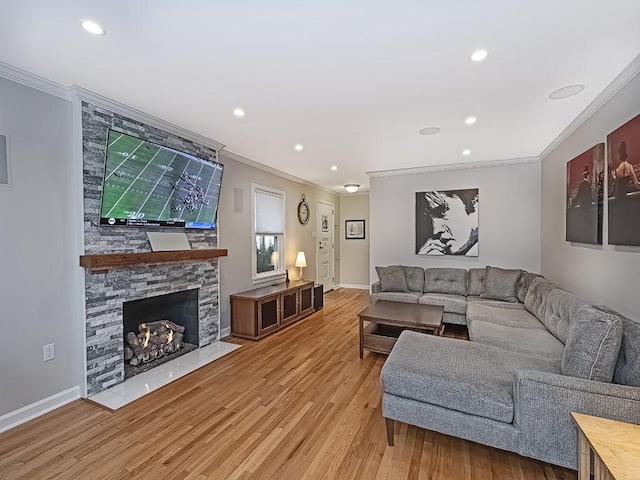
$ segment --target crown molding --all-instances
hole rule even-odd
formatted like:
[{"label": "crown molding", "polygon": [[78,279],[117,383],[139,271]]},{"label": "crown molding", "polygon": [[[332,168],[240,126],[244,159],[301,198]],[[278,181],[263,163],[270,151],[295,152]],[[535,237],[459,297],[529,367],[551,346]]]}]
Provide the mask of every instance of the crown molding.
[{"label": "crown molding", "polygon": [[218,153],[221,155],[238,162],[284,178],[299,184],[307,185],[330,194],[340,196],[341,192],[321,186],[298,177],[269,166],[250,159],[225,148]]},{"label": "crown molding", "polygon": [[341,193],[340,195],[341,199],[343,197],[350,197],[365,196],[369,196],[370,194],[369,187],[365,187],[368,189],[364,190],[365,189],[356,191],[358,192],[352,193]]},{"label": "crown molding", "polygon": [[577,117],[540,153],[539,158],[544,159],[583,124],[591,117],[619,91],[640,73],[640,55],[638,55]]},{"label": "crown molding", "polygon": [[445,164],[399,169],[382,170],[376,171],[366,172],[370,178],[411,175],[438,172],[494,167],[531,163],[535,163],[540,161],[539,157],[523,157],[519,158],[488,161],[469,162],[449,164]]},{"label": "crown molding", "polygon": [[186,139],[219,151],[226,145],[162,119],[123,104],[76,85],[68,87],[0,61],[0,76],[24,85],[69,101],[84,101],[107,109],[113,112],[141,122]]},{"label": "crown molding", "polygon": [[0,77],[2,77],[24,85],[69,101],[72,100],[69,88],[63,85],[40,76],[34,74],[0,61]]}]

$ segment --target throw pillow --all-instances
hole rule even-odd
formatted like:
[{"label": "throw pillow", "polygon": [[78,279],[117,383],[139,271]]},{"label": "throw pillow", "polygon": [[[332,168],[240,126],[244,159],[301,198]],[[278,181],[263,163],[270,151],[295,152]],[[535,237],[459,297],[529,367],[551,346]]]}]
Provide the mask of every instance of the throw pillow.
[{"label": "throw pillow", "polygon": [[614,383],[631,386],[640,387],[640,322],[631,319],[621,315],[608,307],[601,305],[596,305],[595,308],[616,316],[620,317],[622,324],[622,339],[619,353],[612,381]]},{"label": "throw pillow", "polygon": [[602,311],[590,306],[585,305],[578,310],[569,328],[561,365],[561,371],[565,375],[603,382],[611,382],[618,357],[622,339],[622,322],[620,317]]},{"label": "throw pillow", "polygon": [[541,275],[534,273],[523,271],[520,278],[517,289],[517,297],[519,302],[524,303],[528,291],[531,284],[534,279],[541,276]]},{"label": "throw pillow", "polygon": [[486,268],[471,268],[468,272],[468,295],[473,296],[480,296],[483,291],[483,283],[486,272]]},{"label": "throw pillow", "polygon": [[407,284],[403,267],[397,265],[395,266],[381,267],[377,266],[375,267],[381,283],[381,291],[388,292],[408,292]]},{"label": "throw pillow", "polygon": [[485,276],[483,282],[483,291],[481,297],[499,300],[514,303],[518,301],[516,296],[518,284],[522,271],[518,269],[503,269],[495,267],[487,266]]},{"label": "throw pillow", "polygon": [[425,270],[421,267],[403,266],[404,271],[408,290],[412,292],[423,292],[425,276]]}]

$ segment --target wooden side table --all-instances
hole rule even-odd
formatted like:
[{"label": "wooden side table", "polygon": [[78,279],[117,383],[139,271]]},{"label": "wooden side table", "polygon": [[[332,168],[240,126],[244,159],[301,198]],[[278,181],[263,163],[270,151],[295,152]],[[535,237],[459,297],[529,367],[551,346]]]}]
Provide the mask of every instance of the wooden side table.
[{"label": "wooden side table", "polygon": [[579,427],[579,461],[578,480],[591,480],[591,451],[594,455],[594,480],[635,480],[640,479],[640,426],[572,412],[572,415]]}]

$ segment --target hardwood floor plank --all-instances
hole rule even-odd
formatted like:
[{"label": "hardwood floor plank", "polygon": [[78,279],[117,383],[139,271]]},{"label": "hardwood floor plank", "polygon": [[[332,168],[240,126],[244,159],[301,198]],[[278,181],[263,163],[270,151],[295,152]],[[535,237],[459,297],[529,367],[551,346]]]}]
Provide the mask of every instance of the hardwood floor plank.
[{"label": "hardwood floor plank", "polygon": [[[228,338],[242,348],[112,413],[82,399],[0,435],[0,478],[8,480],[122,480],[140,479],[187,480],[223,479],[246,480],[336,480],[576,480],[576,473],[512,454],[404,424],[396,423],[396,447],[388,447],[381,409],[380,371],[387,357],[367,351],[361,361],[358,355],[357,313],[369,303],[367,291],[342,289],[325,294],[325,308],[301,321],[258,342]],[[447,327],[445,336],[466,339],[465,328]]]}]

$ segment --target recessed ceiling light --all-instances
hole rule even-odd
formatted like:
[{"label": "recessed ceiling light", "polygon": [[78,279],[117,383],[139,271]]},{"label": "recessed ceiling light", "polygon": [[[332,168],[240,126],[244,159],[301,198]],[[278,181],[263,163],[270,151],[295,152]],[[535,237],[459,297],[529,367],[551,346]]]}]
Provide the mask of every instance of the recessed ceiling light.
[{"label": "recessed ceiling light", "polygon": [[470,125],[472,125],[476,123],[477,119],[476,117],[472,116],[465,118],[465,124]]},{"label": "recessed ceiling light", "polygon": [[467,156],[469,156],[471,154],[471,150],[467,149],[466,149],[462,151],[462,155]]},{"label": "recessed ceiling light", "polygon": [[428,136],[437,134],[442,130],[438,127],[428,127],[423,129],[422,129],[418,132],[421,136],[422,135]]},{"label": "recessed ceiling light", "polygon": [[93,21],[89,20],[81,20],[80,23],[83,28],[88,32],[95,35],[104,35],[107,33],[106,32],[100,25]]},{"label": "recessed ceiling light", "polygon": [[578,94],[582,92],[585,88],[585,86],[581,84],[575,84],[577,85],[572,85],[561,88],[552,92],[549,96],[550,99],[562,99],[570,97]]},{"label": "recessed ceiling light", "polygon": [[361,185],[355,184],[346,184],[344,187],[348,193],[353,193],[357,192],[360,186]]},{"label": "recessed ceiling light", "polygon": [[470,60],[474,62],[480,62],[486,59],[489,53],[485,50],[478,50],[474,52],[473,52],[471,56],[470,55]]},{"label": "recessed ceiling light", "polygon": [[337,171],[338,167],[335,165],[334,165],[329,168],[333,171]]},{"label": "recessed ceiling light", "polygon": [[244,117],[245,113],[245,111],[241,108],[236,108],[233,110],[233,114],[237,117]]},{"label": "recessed ceiling light", "polygon": [[295,150],[298,151],[302,151],[304,148],[302,144],[295,144],[294,147]]}]

